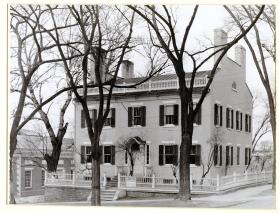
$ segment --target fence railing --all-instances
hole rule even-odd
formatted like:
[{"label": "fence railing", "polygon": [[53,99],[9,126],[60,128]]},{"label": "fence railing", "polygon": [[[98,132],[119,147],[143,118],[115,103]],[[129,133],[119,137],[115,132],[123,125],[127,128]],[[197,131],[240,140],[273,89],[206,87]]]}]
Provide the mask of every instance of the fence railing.
[{"label": "fence railing", "polygon": [[[235,174],[228,176],[220,176],[217,174],[216,178],[203,178],[195,179],[191,177],[190,182],[190,187],[192,192],[200,192],[205,193],[216,192],[239,187],[252,184],[269,183],[272,181],[272,172],[270,171],[266,172],[264,171],[261,173],[251,173]],[[179,183],[175,178],[168,178],[155,176],[154,174],[151,176],[132,176],[124,175],[118,172],[117,183],[117,187],[120,189],[127,189],[148,190],[157,191],[165,190],[178,191]],[[46,173],[45,184],[47,186],[59,186],[80,187],[91,188],[91,177],[87,175],[81,174],[66,174]],[[106,187],[107,183],[107,178],[105,174],[103,174],[100,181],[102,187]]]}]

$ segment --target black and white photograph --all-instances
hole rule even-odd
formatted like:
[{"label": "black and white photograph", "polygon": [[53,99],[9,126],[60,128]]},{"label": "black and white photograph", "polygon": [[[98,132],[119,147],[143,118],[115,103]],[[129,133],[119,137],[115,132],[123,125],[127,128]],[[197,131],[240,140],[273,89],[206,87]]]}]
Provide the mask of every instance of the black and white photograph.
[{"label": "black and white photograph", "polygon": [[71,3],[66,1],[51,3],[10,3],[6,5],[7,15],[7,80],[6,145],[7,183],[6,206],[49,206],[154,207],[178,209],[200,208],[247,209],[276,209],[276,100],[275,96],[276,32],[276,5],[271,3],[208,4],[163,2],[137,3]]}]

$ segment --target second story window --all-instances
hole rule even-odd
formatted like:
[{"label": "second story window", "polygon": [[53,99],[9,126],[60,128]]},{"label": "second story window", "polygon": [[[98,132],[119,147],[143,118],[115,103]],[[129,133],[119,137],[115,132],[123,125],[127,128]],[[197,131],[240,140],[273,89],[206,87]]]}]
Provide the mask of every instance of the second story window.
[{"label": "second story window", "polygon": [[128,107],[128,127],[135,126],[145,126],[146,124],[146,107],[144,106],[140,106],[142,107]]},{"label": "second story window", "polygon": [[245,114],[245,132],[249,132],[250,134],[251,130],[251,116],[247,114]]},{"label": "second story window", "polygon": [[173,104],[175,105],[160,105],[159,108],[159,125],[162,126],[171,124],[174,125],[178,125],[178,104]]},{"label": "second story window", "polygon": [[222,107],[220,104],[215,103],[214,108],[214,125],[217,126],[222,126],[222,120],[223,120],[222,116],[223,112]]},{"label": "second story window", "polygon": [[[93,127],[94,125],[94,123],[97,117],[97,110],[95,109],[91,109],[93,110],[89,110],[89,113],[92,124]],[[85,114],[84,110],[81,110],[81,128],[85,128],[87,126]]]},{"label": "second story window", "polygon": [[230,108],[226,108],[226,127],[229,128],[233,129],[234,125],[234,110]]},{"label": "second story window", "polygon": [[108,126],[115,127],[115,108],[111,108],[109,113],[104,123],[104,126]]}]

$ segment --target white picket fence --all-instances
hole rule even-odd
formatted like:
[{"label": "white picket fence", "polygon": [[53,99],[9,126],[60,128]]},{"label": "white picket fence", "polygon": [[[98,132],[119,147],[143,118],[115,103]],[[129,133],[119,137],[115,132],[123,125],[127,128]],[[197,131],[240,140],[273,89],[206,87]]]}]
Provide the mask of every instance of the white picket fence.
[{"label": "white picket fence", "polygon": [[[272,172],[268,171],[270,172],[254,173],[234,174],[230,176],[222,176],[216,175],[216,178],[207,178],[193,179],[191,176],[190,183],[190,187],[192,192],[208,193],[212,192],[216,192],[239,187],[247,185],[266,183],[271,183],[272,179]],[[133,189],[133,188],[138,190],[143,189],[150,189],[154,191],[169,190],[177,191],[179,185],[176,179],[171,178],[157,177],[154,175],[151,177],[135,177],[123,176],[119,174],[118,177],[118,188],[123,189]]]},{"label": "white picket fence", "polygon": [[[271,183],[272,179],[272,171],[266,172],[265,171],[261,173],[250,173],[234,174],[230,176],[222,176],[222,177],[218,175],[214,178],[205,178],[195,179],[191,177],[190,182],[190,188],[193,193],[209,193],[227,190],[229,189],[241,187],[247,185],[255,185],[265,183]],[[177,192],[179,185],[177,180],[173,178],[169,178],[159,177],[154,175],[146,177],[140,176],[135,176],[121,175],[119,172],[118,177],[117,186],[119,189],[134,190],[168,191]],[[46,173],[45,184],[47,186],[82,187],[87,188],[91,188],[91,177],[80,174],[58,174],[48,173],[47,175]],[[101,186],[106,188],[107,180],[105,174],[101,177]]]}]

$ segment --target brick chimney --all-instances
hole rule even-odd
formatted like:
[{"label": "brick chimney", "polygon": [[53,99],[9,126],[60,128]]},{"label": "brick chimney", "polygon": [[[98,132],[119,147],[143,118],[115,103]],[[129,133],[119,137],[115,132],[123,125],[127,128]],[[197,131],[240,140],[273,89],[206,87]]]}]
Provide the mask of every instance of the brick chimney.
[{"label": "brick chimney", "polygon": [[[214,46],[217,46],[222,45],[227,43],[227,41],[228,37],[226,32],[220,28],[218,28],[214,30]],[[222,52],[217,52],[219,53],[215,54],[214,58],[214,62],[216,62],[221,53]],[[215,51],[221,48],[222,48],[222,46],[220,47],[215,47],[214,50]],[[226,56],[227,55],[223,56],[226,57]]]},{"label": "brick chimney", "polygon": [[[95,60],[97,60],[98,56],[98,51],[99,47],[94,47],[93,49],[94,53],[89,55],[89,67],[91,78],[92,81],[96,83],[95,68]],[[100,77],[102,82],[106,81],[105,80],[106,74],[106,50],[102,49],[101,48],[100,69]]]},{"label": "brick chimney", "polygon": [[246,50],[243,46],[239,45],[238,44],[235,48],[235,60],[241,67],[244,72],[246,71]]},{"label": "brick chimney", "polygon": [[121,66],[121,77],[126,78],[132,78],[136,77],[134,75],[134,63],[128,60],[123,60]]}]

